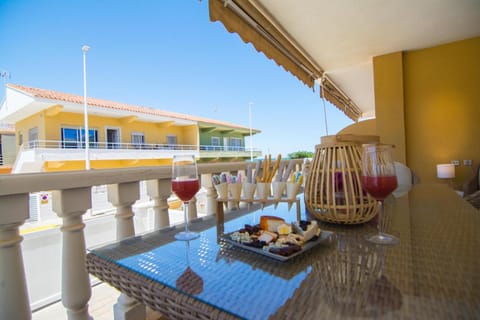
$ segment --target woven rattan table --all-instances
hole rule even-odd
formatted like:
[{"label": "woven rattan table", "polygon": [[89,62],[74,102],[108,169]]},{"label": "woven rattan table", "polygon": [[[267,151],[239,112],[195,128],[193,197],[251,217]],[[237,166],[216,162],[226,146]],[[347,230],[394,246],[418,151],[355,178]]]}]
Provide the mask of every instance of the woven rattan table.
[{"label": "woven rattan table", "polygon": [[[260,215],[278,215],[290,220],[296,219],[296,211],[288,212],[286,204],[280,204],[275,211],[273,206],[248,214],[229,213],[225,217],[225,222],[218,224],[215,218],[199,220],[192,224],[192,229],[201,231],[201,237],[188,243],[175,241],[173,236],[179,229],[165,229],[90,250],[87,256],[87,268],[89,272],[123,292],[172,319],[225,319],[232,318],[255,319],[330,319],[361,318],[424,319],[480,319],[480,213],[444,185],[417,185],[407,196],[387,201],[387,230],[400,238],[402,244],[391,247],[374,246],[363,240],[365,235],[375,232],[375,221],[361,225],[349,226],[321,224],[322,228],[336,233],[332,239],[284,263],[234,247],[218,239],[219,235],[258,221]],[[309,215],[302,211],[302,219]]]}]

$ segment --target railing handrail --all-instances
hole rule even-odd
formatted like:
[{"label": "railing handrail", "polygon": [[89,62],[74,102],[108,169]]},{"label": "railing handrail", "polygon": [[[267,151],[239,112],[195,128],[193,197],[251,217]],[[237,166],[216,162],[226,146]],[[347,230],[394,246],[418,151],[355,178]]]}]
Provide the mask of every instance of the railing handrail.
[{"label": "railing handrail", "polygon": [[[60,190],[103,185],[157,179],[167,179],[171,178],[171,166],[153,166],[151,167],[137,167],[117,169],[104,169],[35,173],[24,173],[5,175],[0,175],[0,196],[44,191],[49,190]],[[247,166],[248,162],[223,162],[219,163],[198,163],[198,174],[208,174],[222,172],[226,171],[245,170]],[[303,164],[303,159],[299,159],[294,161],[299,164]]]},{"label": "railing handrail", "polygon": [[[171,166],[153,166],[151,167],[139,167],[116,169],[102,169],[73,171],[53,172],[31,173],[23,173],[0,176],[0,196],[50,190],[55,190],[70,189],[93,186],[157,179],[169,179],[171,176]],[[215,173],[224,171],[241,170],[246,169],[247,162],[227,162],[223,163],[202,163],[198,164],[198,170],[199,174]]]},{"label": "railing handrail", "polygon": [[[261,151],[257,148],[252,148],[244,146],[228,145],[219,146],[217,145],[202,145],[180,144],[156,143],[137,143],[115,142],[90,142],[89,144],[93,150],[98,149],[119,150],[117,149],[136,150],[160,150],[173,148],[179,150],[190,150],[213,151],[225,151],[223,150],[232,151]],[[86,143],[82,141],[41,140],[36,140],[34,141],[30,141],[22,146],[24,150],[41,149],[84,149]]]}]

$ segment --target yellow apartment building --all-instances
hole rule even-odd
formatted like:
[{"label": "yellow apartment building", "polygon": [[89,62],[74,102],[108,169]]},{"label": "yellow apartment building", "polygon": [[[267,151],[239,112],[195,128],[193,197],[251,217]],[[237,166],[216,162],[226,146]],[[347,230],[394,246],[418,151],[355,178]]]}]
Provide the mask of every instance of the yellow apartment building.
[{"label": "yellow apartment building", "polygon": [[88,122],[88,148],[86,148],[83,96],[7,83],[6,96],[0,110],[0,122],[11,124],[15,127],[15,146],[16,158],[12,168],[12,173],[84,170],[88,160],[92,169],[143,166],[170,165],[173,154],[184,153],[194,153],[200,162],[243,160],[261,156],[261,151],[251,150],[245,146],[245,136],[260,134],[260,130],[222,121],[94,98],[87,98]]}]

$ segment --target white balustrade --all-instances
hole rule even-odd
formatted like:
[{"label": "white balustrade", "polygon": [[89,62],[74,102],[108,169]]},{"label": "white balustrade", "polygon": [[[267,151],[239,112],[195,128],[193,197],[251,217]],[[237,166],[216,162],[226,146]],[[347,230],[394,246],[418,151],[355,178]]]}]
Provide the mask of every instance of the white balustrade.
[{"label": "white balustrade", "polygon": [[[167,200],[171,193],[170,189],[171,169],[168,165],[164,167],[148,167],[117,169],[104,169],[85,171],[2,175],[0,181],[0,319],[31,319],[31,314],[21,248],[22,238],[19,233],[19,228],[29,217],[29,193],[52,190],[54,211],[62,218],[62,302],[66,309],[69,319],[89,319],[88,304],[91,293],[89,279],[85,267],[85,242],[83,216],[87,210],[91,208],[91,186],[108,185],[108,199],[117,209],[115,216],[117,223],[117,240],[135,235],[133,220],[134,215],[132,206],[139,197],[139,181],[147,181],[147,192],[153,201],[153,209],[155,216],[155,228],[165,227],[169,225]],[[230,163],[200,163],[198,169],[202,179],[202,185],[207,191],[207,215],[216,214],[216,193],[211,182],[211,175],[223,172],[235,172],[246,168],[247,162],[232,162]],[[119,298],[120,314],[133,317],[138,317],[137,309],[131,309],[137,303],[126,296]],[[196,208],[191,208],[189,218],[196,218]],[[136,310],[132,314],[127,311]]]},{"label": "white balustrade", "polygon": [[191,220],[197,218],[197,200],[195,196],[189,201],[188,206],[188,220]]},{"label": "white balustrade", "polygon": [[201,174],[201,183],[202,187],[206,189],[207,193],[206,194],[207,199],[206,202],[206,214],[209,215],[215,215],[217,210],[217,203],[216,201],[217,193],[213,185],[212,178],[212,174]]},{"label": "white balustrade", "polygon": [[[139,185],[139,181],[135,182],[130,182],[115,184],[111,184],[107,186],[108,194],[108,200],[112,205],[116,207],[116,212],[115,216],[117,223],[117,240],[121,240],[135,235],[134,222],[133,220],[134,214],[132,207],[135,202],[140,198]],[[146,311],[145,306],[139,303],[132,298],[122,293],[114,306],[114,316],[115,320],[127,320],[144,319],[146,315]]]},{"label": "white balustrade", "polygon": [[85,223],[83,223],[82,216],[87,210],[91,208],[91,187],[85,187],[81,188],[69,189],[53,191],[53,209],[62,220],[63,222],[61,229],[62,235],[62,302],[67,311],[68,320],[83,320],[90,319],[88,312],[88,302],[91,296],[91,291],[89,277],[85,267],[86,250],[84,232]]},{"label": "white balustrade", "polygon": [[156,230],[161,228],[168,227],[170,223],[169,220],[168,208],[169,210],[168,199],[171,194],[171,183],[170,179],[159,180],[158,178],[154,180],[149,180],[146,182],[147,188],[147,193],[153,201],[154,221],[154,229]]},{"label": "white balustrade", "polygon": [[121,240],[135,235],[133,218],[134,216],[134,212],[131,206],[140,198],[139,185],[139,181],[134,182],[129,182],[117,184],[111,184],[107,186],[108,201],[114,206],[116,207],[116,212],[115,216],[117,224],[117,240]]},{"label": "white balustrade", "polygon": [[0,196],[1,219],[0,230],[0,319],[15,319],[22,320],[31,318],[29,301],[28,297],[23,260],[20,244],[23,238],[19,234],[19,226],[23,224],[28,217],[29,213],[29,193],[23,193],[10,196]]}]

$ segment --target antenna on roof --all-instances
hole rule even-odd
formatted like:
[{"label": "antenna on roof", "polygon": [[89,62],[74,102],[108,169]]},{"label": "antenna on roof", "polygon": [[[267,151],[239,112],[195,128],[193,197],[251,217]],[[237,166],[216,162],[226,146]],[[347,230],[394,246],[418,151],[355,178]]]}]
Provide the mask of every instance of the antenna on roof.
[{"label": "antenna on roof", "polygon": [[5,90],[4,99],[6,99],[6,88],[7,80],[11,78],[11,74],[7,71],[6,70],[2,70],[1,72],[0,70],[0,77],[4,79],[4,86]]},{"label": "antenna on roof", "polygon": [[2,70],[0,73],[0,77],[5,79],[4,80],[5,82],[8,78],[9,80],[11,76],[9,72],[5,70]]}]

